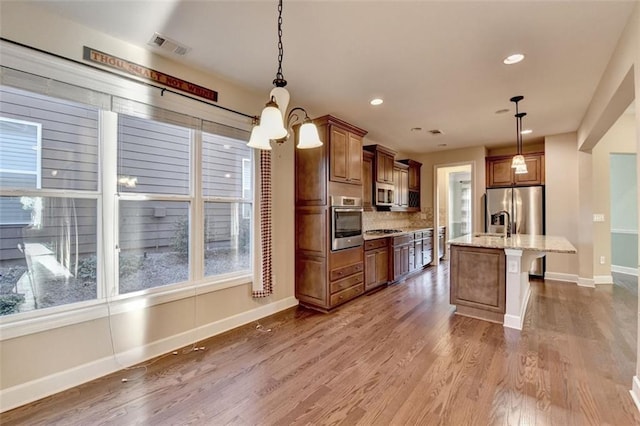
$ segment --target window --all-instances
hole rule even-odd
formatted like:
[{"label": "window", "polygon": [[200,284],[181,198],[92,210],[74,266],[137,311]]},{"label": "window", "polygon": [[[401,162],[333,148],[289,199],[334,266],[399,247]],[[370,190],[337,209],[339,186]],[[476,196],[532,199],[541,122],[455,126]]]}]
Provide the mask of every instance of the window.
[{"label": "window", "polygon": [[[97,257],[98,193],[98,108],[8,87],[0,86],[0,197],[0,315],[4,315],[89,300],[97,299],[99,263]],[[59,189],[66,189],[63,195]]]},{"label": "window", "polygon": [[195,285],[215,286],[224,279],[224,286],[246,283],[252,271],[253,197],[253,151],[247,147],[249,132],[157,107],[3,67],[0,76],[0,184],[0,316],[25,313],[15,324],[23,318],[39,318],[44,330],[48,313],[31,315],[27,312],[57,306],[55,313],[64,312],[114,299],[178,297]]},{"label": "window", "polygon": [[[150,119],[119,114],[118,119],[118,189],[120,193],[119,226],[119,294],[187,281],[189,277],[190,217],[190,158],[193,132],[189,128]],[[140,201],[135,194],[144,194],[144,201]]]},{"label": "window", "polygon": [[4,117],[0,117],[0,151],[2,155],[0,159],[0,185],[4,187],[25,188],[41,188],[40,164],[41,160],[41,124]]},{"label": "window", "polygon": [[208,125],[203,132],[202,138],[203,144],[202,168],[203,178],[203,191],[205,202],[204,222],[205,226],[204,239],[205,245],[204,274],[207,276],[251,270],[252,224],[253,193],[252,150],[245,145],[249,134],[220,126]]}]

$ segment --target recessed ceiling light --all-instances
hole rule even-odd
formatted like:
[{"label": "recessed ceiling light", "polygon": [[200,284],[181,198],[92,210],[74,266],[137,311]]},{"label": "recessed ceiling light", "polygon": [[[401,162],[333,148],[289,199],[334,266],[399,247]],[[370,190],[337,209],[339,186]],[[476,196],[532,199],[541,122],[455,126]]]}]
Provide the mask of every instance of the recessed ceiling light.
[{"label": "recessed ceiling light", "polygon": [[446,147],[447,145],[446,143],[442,143],[437,145],[439,147]]},{"label": "recessed ceiling light", "polygon": [[508,65],[515,64],[520,62],[524,59],[525,55],[521,53],[517,53],[510,55],[503,60],[503,63]]},{"label": "recessed ceiling light", "polygon": [[381,98],[375,98],[370,101],[370,104],[375,106],[380,105],[384,102]]},{"label": "recessed ceiling light", "polygon": [[532,133],[532,129],[525,129],[521,131],[521,134],[525,135],[526,134],[530,134]]},{"label": "recessed ceiling light", "polygon": [[509,109],[505,108],[504,109],[500,109],[496,111],[495,110],[495,114],[501,114],[509,112]]},{"label": "recessed ceiling light", "polygon": [[429,134],[430,133],[433,135],[441,135],[445,133],[442,130],[438,129],[431,129],[433,130],[429,130]]},{"label": "recessed ceiling light", "polygon": [[420,127],[414,127],[410,129],[413,132],[417,132],[422,131],[422,128]]}]

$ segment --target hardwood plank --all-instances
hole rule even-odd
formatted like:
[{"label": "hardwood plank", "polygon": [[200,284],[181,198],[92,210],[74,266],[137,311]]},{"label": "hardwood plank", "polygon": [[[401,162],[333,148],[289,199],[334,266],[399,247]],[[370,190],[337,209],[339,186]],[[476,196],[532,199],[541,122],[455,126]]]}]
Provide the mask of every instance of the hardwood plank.
[{"label": "hardwood plank", "polygon": [[640,424],[640,415],[628,392],[636,365],[637,317],[637,285],[625,278],[623,284],[590,289],[548,280],[532,281],[532,293],[522,332],[504,328],[500,325],[456,315],[449,302],[448,267],[446,263],[348,303],[327,315],[297,307],[197,343],[206,349],[194,352],[192,345],[144,364],[139,368],[125,370],[2,414],[0,420],[3,425],[134,424],[222,424],[236,425],[253,424],[276,425],[303,424],[387,425],[392,424],[492,425],[496,424],[575,425],[598,424],[625,425]]}]

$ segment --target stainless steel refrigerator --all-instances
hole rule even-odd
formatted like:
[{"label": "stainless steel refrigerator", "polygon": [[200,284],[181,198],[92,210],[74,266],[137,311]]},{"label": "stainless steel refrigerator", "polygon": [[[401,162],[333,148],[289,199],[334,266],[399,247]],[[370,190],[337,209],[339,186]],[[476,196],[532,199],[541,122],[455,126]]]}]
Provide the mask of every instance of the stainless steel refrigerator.
[{"label": "stainless steel refrigerator", "polygon": [[[528,234],[545,235],[544,202],[544,186],[529,186],[527,187],[501,188],[488,188],[486,191],[485,232],[504,232],[505,221],[506,215],[495,215],[502,210],[509,212],[510,218],[511,234]],[[538,258],[533,262],[529,274],[536,276],[544,277],[544,258]]]}]

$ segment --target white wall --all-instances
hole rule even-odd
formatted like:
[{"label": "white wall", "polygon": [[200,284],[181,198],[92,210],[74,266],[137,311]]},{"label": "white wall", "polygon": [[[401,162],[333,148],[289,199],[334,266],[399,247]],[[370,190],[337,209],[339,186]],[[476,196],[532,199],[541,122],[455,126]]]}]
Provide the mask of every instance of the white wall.
[{"label": "white wall", "polygon": [[[545,204],[546,234],[551,235],[565,236],[574,246],[578,247],[578,228],[575,218],[579,216],[578,203],[578,153],[576,147],[576,133],[571,133],[545,137]],[[548,253],[546,257],[546,274],[548,278],[576,281],[578,274],[578,255],[572,254]]]}]

